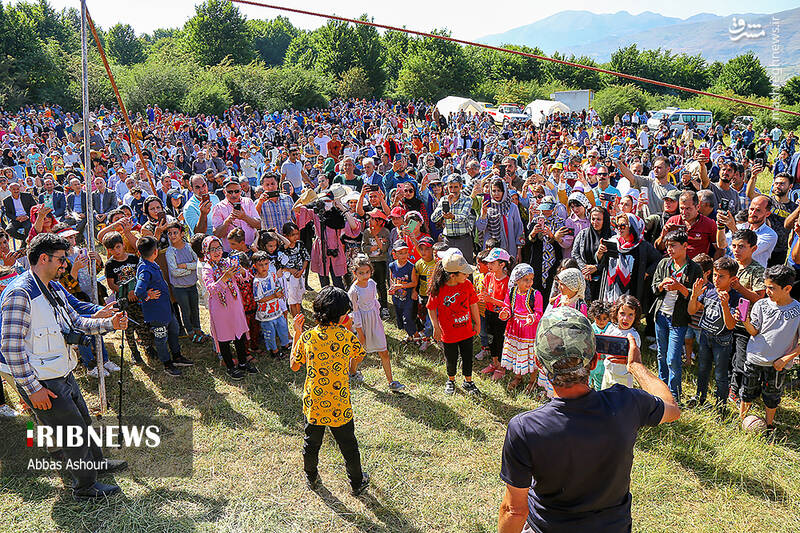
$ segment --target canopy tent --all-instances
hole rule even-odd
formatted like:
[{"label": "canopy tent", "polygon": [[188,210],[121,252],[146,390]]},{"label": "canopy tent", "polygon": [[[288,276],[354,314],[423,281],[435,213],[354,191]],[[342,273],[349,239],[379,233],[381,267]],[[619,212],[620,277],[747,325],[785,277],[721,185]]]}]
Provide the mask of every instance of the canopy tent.
[{"label": "canopy tent", "polygon": [[444,117],[448,117],[450,113],[457,113],[463,111],[467,113],[471,113],[478,114],[484,111],[484,106],[471,99],[454,96],[448,96],[437,102],[436,107]]},{"label": "canopy tent", "polygon": [[549,116],[557,112],[564,113],[569,113],[570,111],[568,106],[561,102],[553,100],[542,100],[538,99],[529,103],[524,109],[524,113],[528,115],[535,121],[541,116],[543,111],[544,116]]}]

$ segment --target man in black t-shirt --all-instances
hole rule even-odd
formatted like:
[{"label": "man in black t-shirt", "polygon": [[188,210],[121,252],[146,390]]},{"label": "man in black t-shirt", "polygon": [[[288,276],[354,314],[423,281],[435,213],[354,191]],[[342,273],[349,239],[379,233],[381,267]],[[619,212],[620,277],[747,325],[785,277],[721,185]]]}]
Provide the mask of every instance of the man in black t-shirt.
[{"label": "man in black t-shirt", "polygon": [[539,322],[534,349],[536,357],[553,384],[555,396],[549,403],[535,410],[517,415],[510,421],[504,445],[500,478],[506,483],[506,492],[500,508],[498,529],[500,533],[538,532],[567,533],[582,531],[597,533],[630,531],[632,526],[630,480],[634,446],[639,428],[674,421],[680,416],[680,410],[666,385],[646,369],[632,335],[628,337],[627,370],[637,379],[643,390],[632,389],[618,384],[599,392],[589,388],[589,372],[596,364],[595,339],[589,320],[571,307],[558,307],[546,313]]}]

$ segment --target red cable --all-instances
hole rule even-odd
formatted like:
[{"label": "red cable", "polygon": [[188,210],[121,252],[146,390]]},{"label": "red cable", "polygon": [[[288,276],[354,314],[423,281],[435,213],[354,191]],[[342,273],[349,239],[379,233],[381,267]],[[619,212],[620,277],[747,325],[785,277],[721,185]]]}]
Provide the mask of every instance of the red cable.
[{"label": "red cable", "polygon": [[536,59],[589,70],[642,82],[661,86],[682,91],[743,104],[793,115],[800,116],[800,112],[792,111],[745,100],[730,97],[650,79],[582,64],[495,46],[463,40],[451,37],[402,28],[355,19],[294,8],[285,7],[248,0],[229,0],[234,3],[245,4],[329,19],[407,33],[423,37],[430,37],[470,46],[474,46],[496,51],[510,53]]}]

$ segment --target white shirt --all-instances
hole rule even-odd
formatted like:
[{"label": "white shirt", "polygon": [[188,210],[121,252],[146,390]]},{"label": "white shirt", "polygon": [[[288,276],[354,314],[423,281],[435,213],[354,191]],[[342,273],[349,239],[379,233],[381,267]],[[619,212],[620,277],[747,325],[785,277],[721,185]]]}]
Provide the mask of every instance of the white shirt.
[{"label": "white shirt", "polygon": [[[774,249],[778,239],[777,233],[764,222],[758,229],[752,231],[756,232],[757,240],[757,250],[752,254],[752,259],[765,267]],[[751,229],[750,224],[745,222],[736,225],[738,229]],[[732,241],[732,234],[727,232],[726,238],[729,248]]]},{"label": "white shirt", "polygon": [[289,159],[281,165],[281,174],[285,174],[287,179],[292,185],[294,189],[298,189],[302,188],[303,181],[302,176],[303,163],[298,160],[293,164]]},{"label": "white shirt", "polygon": [[14,216],[21,216],[26,215],[26,214],[25,210],[21,201],[21,196],[15,199],[12,198],[14,204],[16,215]]},{"label": "white shirt", "polygon": [[326,156],[327,158],[328,153],[327,144],[331,139],[328,135],[322,135],[324,136],[314,138],[313,142],[318,146],[320,155]]}]

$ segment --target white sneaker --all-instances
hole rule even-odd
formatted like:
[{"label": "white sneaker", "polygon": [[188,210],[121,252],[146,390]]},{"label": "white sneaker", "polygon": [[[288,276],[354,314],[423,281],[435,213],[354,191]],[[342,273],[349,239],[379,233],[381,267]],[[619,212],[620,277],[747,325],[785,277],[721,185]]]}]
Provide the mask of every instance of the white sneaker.
[{"label": "white sneaker", "polygon": [[115,372],[120,371],[120,367],[110,360],[109,360],[104,363],[104,368],[110,372]]},{"label": "white sneaker", "polygon": [[[89,376],[93,377],[98,378],[98,368],[100,368],[96,366],[96,367],[90,370],[87,374]],[[108,370],[104,369],[103,371],[105,377],[108,377],[110,374]]]},{"label": "white sneaker", "polygon": [[654,343],[649,346],[649,349],[655,351],[659,350],[658,349],[657,343],[654,342]]},{"label": "white sneaker", "polygon": [[1,405],[0,406],[0,416],[5,417],[15,417],[19,415],[19,413],[9,406],[5,404]]}]

